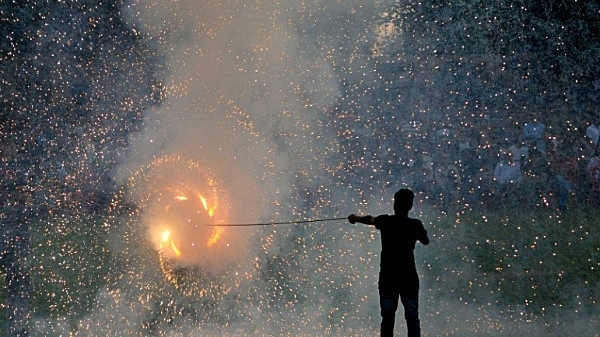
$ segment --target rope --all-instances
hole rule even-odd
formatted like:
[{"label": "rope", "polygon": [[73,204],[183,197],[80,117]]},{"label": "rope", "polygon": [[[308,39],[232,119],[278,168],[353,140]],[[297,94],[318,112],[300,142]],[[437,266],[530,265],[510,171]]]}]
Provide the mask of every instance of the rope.
[{"label": "rope", "polygon": [[227,224],[209,224],[205,226],[218,227],[236,227],[259,226],[267,226],[287,224],[299,224],[306,223],[323,222],[347,219],[347,217],[336,217],[338,218],[333,218],[315,219],[311,220],[293,221],[278,222],[256,223],[249,223]]}]

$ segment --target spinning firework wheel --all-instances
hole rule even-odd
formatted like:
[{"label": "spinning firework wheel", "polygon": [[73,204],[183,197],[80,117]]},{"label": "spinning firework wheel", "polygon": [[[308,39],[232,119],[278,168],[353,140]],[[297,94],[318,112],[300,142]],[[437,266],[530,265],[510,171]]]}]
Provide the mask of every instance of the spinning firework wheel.
[{"label": "spinning firework wheel", "polygon": [[166,280],[187,296],[204,297],[210,294],[222,294],[229,291],[217,281],[227,266],[227,258],[235,247],[235,241],[224,228],[218,225],[225,223],[228,216],[229,206],[226,195],[215,177],[197,163],[173,156],[156,160],[147,167],[137,172],[130,180],[129,186],[135,199],[139,201],[140,214],[150,240],[156,249],[161,270]]}]

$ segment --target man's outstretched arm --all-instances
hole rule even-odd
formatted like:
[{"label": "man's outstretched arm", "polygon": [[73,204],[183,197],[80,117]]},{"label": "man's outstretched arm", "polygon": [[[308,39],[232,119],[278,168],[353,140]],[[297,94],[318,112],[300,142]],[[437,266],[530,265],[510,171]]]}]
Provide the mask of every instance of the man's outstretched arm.
[{"label": "man's outstretched arm", "polygon": [[374,225],[374,221],[375,219],[373,216],[369,215],[359,216],[355,214],[352,214],[348,216],[348,221],[352,224],[356,223],[357,222],[369,225]]}]

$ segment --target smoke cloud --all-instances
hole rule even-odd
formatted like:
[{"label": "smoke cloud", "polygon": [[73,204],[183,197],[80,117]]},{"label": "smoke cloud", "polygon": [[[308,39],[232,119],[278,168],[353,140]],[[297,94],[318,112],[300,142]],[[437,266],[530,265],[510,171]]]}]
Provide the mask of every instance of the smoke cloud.
[{"label": "smoke cloud", "polygon": [[[280,335],[286,331],[302,331],[309,334],[322,333],[323,317],[332,316],[347,299],[348,278],[363,279],[351,290],[363,298],[374,294],[375,273],[372,264],[359,264],[349,276],[339,271],[376,248],[376,242],[372,237],[348,254],[348,241],[355,235],[369,237],[368,229],[339,231],[324,228],[313,233],[307,246],[289,246],[290,238],[299,236],[295,226],[243,228],[224,228],[217,246],[197,250],[194,256],[174,257],[187,247],[204,245],[215,232],[185,219],[214,224],[301,220],[339,215],[328,205],[339,205],[345,191],[335,189],[332,179],[331,161],[338,157],[336,135],[326,125],[329,112],[341,96],[341,81],[333,67],[339,63],[350,74],[369,48],[369,31],[382,3],[359,1],[282,1],[278,2],[246,1],[187,1],[130,1],[123,6],[123,15],[129,25],[157,50],[157,56],[164,60],[157,70],[161,76],[160,103],[144,111],[144,128],[131,136],[128,154],[117,172],[117,180],[128,184],[130,196],[141,208],[141,221],[132,220],[131,227],[113,234],[117,237],[136,237],[136,230],[144,233],[143,238],[112,242],[113,250],[127,252],[123,258],[130,270],[119,282],[120,291],[104,290],[98,294],[98,307],[77,326],[80,335],[100,335],[121,328],[125,331],[141,330],[150,318],[166,321],[158,323],[158,335]],[[286,313],[268,303],[297,292],[304,294],[303,307]],[[218,301],[222,315],[236,317],[226,320],[198,309],[204,301]],[[340,256],[326,266],[321,279],[306,279],[319,267],[317,261],[336,254]],[[176,258],[177,264],[157,265],[153,259],[157,251],[168,258]],[[371,317],[378,308],[356,306],[355,315]],[[364,335],[375,326],[369,320],[367,324],[351,327],[355,334]],[[126,321],[103,327],[104,322],[115,322],[115,313],[125,312]],[[318,191],[330,200],[310,200],[307,191]],[[198,315],[173,313],[176,307],[199,311]],[[340,285],[332,297],[330,287],[319,286],[327,282]],[[177,291],[163,287],[166,281],[177,281]],[[172,309],[152,307],[162,298]],[[174,216],[182,222],[187,226],[172,225]],[[342,234],[343,239],[336,240],[332,233]],[[348,328],[338,327],[347,336]]]},{"label": "smoke cloud", "polygon": [[[133,1],[124,6],[124,15],[130,25],[156,47],[164,61],[161,104],[145,112],[145,129],[131,138],[129,155],[118,175],[121,180],[130,178],[141,167],[145,167],[158,158],[175,155],[195,161],[205,170],[215,174],[221,183],[222,194],[228,194],[229,204],[228,222],[252,222],[260,220],[290,220],[297,216],[300,189],[331,185],[327,168],[336,148],[335,134],[324,128],[327,113],[340,95],[340,83],[331,65],[337,62],[347,63],[345,59],[356,46],[345,46],[347,35],[354,35],[361,45],[376,10],[372,4],[361,1],[266,2],[226,1]],[[154,187],[136,186],[141,189]]]}]

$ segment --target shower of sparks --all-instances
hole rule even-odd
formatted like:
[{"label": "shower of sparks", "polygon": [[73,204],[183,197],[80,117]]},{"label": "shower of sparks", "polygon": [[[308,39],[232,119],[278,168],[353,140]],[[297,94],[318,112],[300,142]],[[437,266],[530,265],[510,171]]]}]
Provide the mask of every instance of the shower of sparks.
[{"label": "shower of sparks", "polygon": [[223,190],[215,176],[196,162],[172,155],[157,159],[145,167],[137,171],[129,180],[130,198],[138,203],[139,213],[138,217],[141,221],[142,231],[150,234],[148,238],[156,248],[158,263],[166,281],[187,297],[218,299],[228,294],[232,289],[225,285],[222,278],[226,277],[241,282],[241,276],[234,277],[223,274],[223,269],[232,263],[230,250],[239,248],[247,238],[236,237],[234,232],[227,233],[223,227],[213,226],[227,221],[229,205],[227,199],[227,191]]},{"label": "shower of sparks", "polygon": [[204,260],[209,257],[216,258],[215,251],[226,249],[230,243],[224,228],[213,226],[227,221],[228,215],[228,209],[227,192],[220,187],[216,178],[197,163],[189,160],[184,160],[177,156],[168,156],[154,161],[145,168],[137,171],[129,181],[129,188],[133,200],[137,202],[141,213],[140,216],[146,224],[150,239],[157,248],[163,252],[167,251],[184,263],[193,264]]},{"label": "shower of sparks", "polygon": [[[423,334],[434,336],[578,335],[599,331],[598,184],[586,170],[592,172],[600,101],[600,41],[597,37],[600,12],[596,1],[433,2],[384,0],[246,1],[142,0],[0,1],[0,103],[0,263],[3,279],[1,335],[23,335],[27,324],[31,336],[361,336],[377,334],[379,319],[377,291],[378,232],[363,226],[351,226],[343,220],[324,227],[305,224],[246,229],[220,226],[233,220],[266,222],[346,216],[348,212],[388,213],[394,189],[404,185],[414,189],[418,200],[412,214],[423,219],[433,239],[431,246],[415,250],[420,275]],[[514,183],[501,187],[494,168],[503,160],[518,164],[522,174]],[[578,169],[573,186],[564,185],[555,170],[565,155],[574,160]],[[546,126],[541,135],[523,132],[537,120]]]},{"label": "shower of sparks", "polygon": [[[226,296],[232,290],[220,282],[215,276],[208,273],[200,267],[195,266],[181,267],[170,258],[166,257],[162,250],[159,250],[158,257],[160,268],[166,281],[186,297],[193,297],[197,299],[209,298],[213,300],[217,300]],[[171,246],[170,249],[177,249]]]}]

